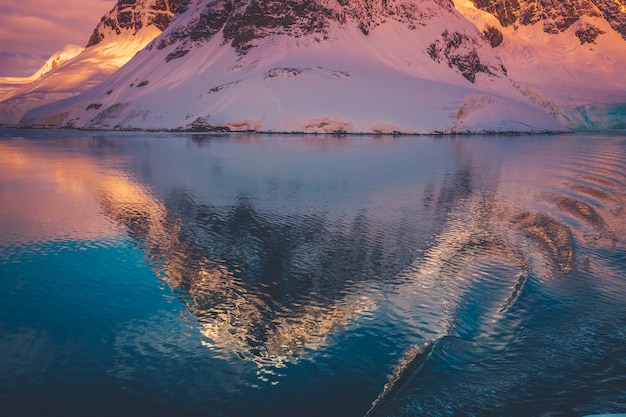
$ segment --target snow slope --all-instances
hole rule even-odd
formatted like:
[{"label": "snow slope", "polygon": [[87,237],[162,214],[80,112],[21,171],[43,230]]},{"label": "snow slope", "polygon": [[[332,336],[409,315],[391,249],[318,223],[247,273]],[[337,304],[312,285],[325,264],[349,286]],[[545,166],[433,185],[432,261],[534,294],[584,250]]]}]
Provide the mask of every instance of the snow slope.
[{"label": "snow slope", "polygon": [[520,91],[538,104],[553,112],[561,122],[571,129],[626,129],[626,41],[623,35],[617,32],[601,14],[599,9],[594,8],[575,17],[569,26],[562,25],[561,30],[549,30],[554,23],[548,19],[538,20],[529,24],[521,24],[517,21],[504,27],[496,16],[476,8],[472,0],[455,0],[457,9],[482,31],[489,27],[497,29],[502,35],[502,42],[495,49],[507,68],[509,77],[514,81]]},{"label": "snow slope", "polygon": [[54,69],[68,60],[73,58],[84,50],[84,48],[76,45],[67,44],[62,50],[55,53],[43,64],[41,68],[32,75],[28,77],[0,77],[0,102],[14,95],[24,85],[34,82],[45,74]]},{"label": "snow slope", "polygon": [[32,110],[23,117],[21,124],[39,126],[67,126],[98,129],[181,129],[204,131],[330,132],[404,132],[408,133],[559,130],[563,127],[548,112],[521,94],[510,81],[500,59],[476,28],[445,0],[389,1],[377,10],[366,0],[339,2],[319,0],[306,3],[245,1],[233,2],[197,0],[173,20],[165,31],[121,69],[97,87],[78,96]]},{"label": "snow slope", "polygon": [[160,32],[156,27],[150,26],[140,30],[134,35],[113,37],[87,49],[75,57],[63,63],[34,81],[24,85],[9,98],[0,103],[0,125],[16,125],[24,113],[30,109],[76,95],[93,87],[108,77],[129,60]]},{"label": "snow slope", "polygon": [[[0,103],[0,125],[16,125],[25,112],[33,108],[74,96],[93,87],[105,79],[127,62],[166,27],[174,13],[181,6],[181,0],[118,0],[117,4],[103,16],[91,35],[86,47],[82,53],[74,47],[62,52],[59,60],[53,56],[41,70],[26,80],[6,79],[5,89],[0,85],[0,91],[4,91],[4,97],[0,97],[4,101]],[[17,89],[18,84],[25,84]],[[72,52],[75,57],[69,56]]]}]

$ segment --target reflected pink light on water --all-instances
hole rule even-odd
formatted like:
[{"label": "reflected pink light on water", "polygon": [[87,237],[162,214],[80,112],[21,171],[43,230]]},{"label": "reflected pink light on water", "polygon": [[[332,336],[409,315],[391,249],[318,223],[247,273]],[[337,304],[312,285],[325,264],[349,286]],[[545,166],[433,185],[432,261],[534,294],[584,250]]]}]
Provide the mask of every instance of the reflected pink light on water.
[{"label": "reflected pink light on water", "polygon": [[[103,170],[90,160],[56,152],[24,152],[19,145],[1,142],[0,148],[0,224],[3,231],[2,240],[8,239],[11,243],[24,243],[45,236],[48,240],[63,239],[80,239],[85,240],[111,238],[124,234],[123,228],[113,222],[103,214],[100,202],[101,195],[107,192],[108,187],[113,194],[119,194],[117,190],[127,188],[138,188],[118,171],[112,170]],[[139,193],[126,191],[125,195],[142,195]]]}]

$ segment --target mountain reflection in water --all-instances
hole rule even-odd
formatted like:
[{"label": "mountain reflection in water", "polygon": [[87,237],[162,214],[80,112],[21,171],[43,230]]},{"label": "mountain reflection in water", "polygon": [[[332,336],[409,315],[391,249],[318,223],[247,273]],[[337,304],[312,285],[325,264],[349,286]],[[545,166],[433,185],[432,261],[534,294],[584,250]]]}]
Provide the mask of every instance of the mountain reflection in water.
[{"label": "mountain reflection in water", "polygon": [[[360,212],[353,218],[332,220],[327,213],[264,213],[256,209],[252,199],[245,195],[237,195],[232,206],[218,207],[193,199],[193,192],[177,189],[164,197],[165,206],[153,200],[147,204],[147,194],[136,192],[136,187],[129,183],[128,189],[134,189],[132,200],[121,201],[118,194],[101,192],[101,203],[107,216],[126,227],[171,287],[179,290],[180,300],[197,319],[212,346],[234,352],[243,359],[249,359],[260,365],[281,366],[285,361],[292,362],[306,349],[315,349],[325,344],[327,335],[343,329],[365,312],[369,314],[376,309],[376,301],[360,288],[367,281],[385,282],[391,280],[413,260],[416,242],[411,242],[416,228],[403,216],[384,224],[371,220],[366,212]],[[403,247],[398,245],[395,230],[406,236]]]},{"label": "mountain reflection in water", "polygon": [[[21,257],[20,246],[73,239],[108,241],[125,235],[144,255],[147,263],[194,319],[208,352],[222,359],[252,363],[259,369],[297,368],[303,360],[316,362],[322,355],[333,356],[334,367],[346,362],[340,341],[354,334],[388,347],[363,380],[367,387],[349,413],[356,415],[441,415],[498,413],[488,403],[511,394],[511,383],[490,368],[492,358],[504,358],[524,344],[519,334],[532,334],[536,311],[544,311],[544,305],[530,303],[533,297],[556,304],[580,297],[569,293],[591,276],[597,278],[589,303],[578,307],[585,312],[598,296],[608,306],[622,305],[624,238],[625,173],[624,144],[617,138],[485,138],[268,137],[251,135],[152,137],[141,135],[104,136],[96,134],[48,140],[11,139],[0,141],[0,226],[7,231],[0,241],[5,265]],[[431,382],[438,372],[447,372],[444,379],[463,386],[456,392],[435,384],[430,392],[421,380]],[[468,386],[456,372],[474,364],[484,381]],[[574,332],[568,339],[546,342],[547,349],[570,351],[579,335]],[[348,353],[365,361],[380,353],[365,343]],[[524,381],[528,361],[513,357],[510,372]],[[249,415],[228,400],[222,404],[226,415]],[[568,412],[590,408],[593,400],[581,406],[559,399]],[[30,190],[24,178],[34,178],[51,186]],[[606,404],[623,393],[613,386],[607,392]],[[31,203],[39,198],[49,210],[40,211]],[[598,321],[613,314],[600,308]],[[527,358],[540,356],[530,346]],[[537,402],[550,409],[549,400]],[[616,327],[625,317],[616,315]]]}]

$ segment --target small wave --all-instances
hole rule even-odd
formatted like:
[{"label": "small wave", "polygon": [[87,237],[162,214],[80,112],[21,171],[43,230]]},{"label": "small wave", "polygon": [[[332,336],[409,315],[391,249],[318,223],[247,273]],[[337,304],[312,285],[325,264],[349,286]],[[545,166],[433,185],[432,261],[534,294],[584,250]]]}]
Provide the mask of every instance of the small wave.
[{"label": "small wave", "polygon": [[405,387],[411,382],[409,381],[416,376],[426,360],[427,360],[433,349],[434,342],[428,342],[421,346],[413,346],[407,351],[394,370],[389,382],[385,386],[383,390],[373,403],[371,409],[366,413],[365,417],[372,417],[378,415],[385,415],[380,413],[387,407],[389,402]]},{"label": "small wave", "polygon": [[587,223],[593,227],[601,230],[606,228],[606,224],[604,220],[596,210],[594,207],[587,203],[576,199],[563,196],[556,196],[551,199],[553,203],[563,211]]},{"label": "small wave", "polygon": [[514,223],[524,234],[527,238],[536,243],[541,251],[555,268],[562,273],[568,272],[574,269],[575,265],[574,248],[571,230],[566,226],[546,214],[525,212],[519,215],[514,218]]}]

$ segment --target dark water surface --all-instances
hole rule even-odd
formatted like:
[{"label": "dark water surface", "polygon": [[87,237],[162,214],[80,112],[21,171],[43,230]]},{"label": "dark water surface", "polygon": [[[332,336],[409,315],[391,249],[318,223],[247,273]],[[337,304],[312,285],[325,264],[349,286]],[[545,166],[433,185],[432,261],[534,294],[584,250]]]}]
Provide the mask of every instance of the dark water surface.
[{"label": "dark water surface", "polygon": [[626,138],[625,134],[497,137],[220,136],[0,130],[0,416],[44,416],[576,416],[593,413],[626,412]]}]

